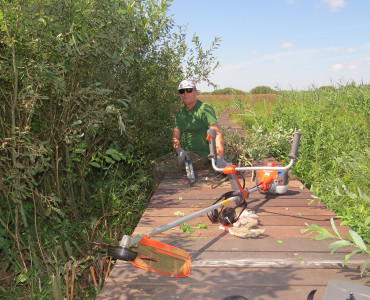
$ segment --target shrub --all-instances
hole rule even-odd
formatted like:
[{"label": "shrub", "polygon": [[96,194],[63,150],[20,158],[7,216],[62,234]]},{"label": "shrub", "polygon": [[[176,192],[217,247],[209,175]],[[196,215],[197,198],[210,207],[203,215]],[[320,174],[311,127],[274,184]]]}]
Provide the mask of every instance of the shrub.
[{"label": "shrub", "polygon": [[[67,290],[58,283],[70,260],[79,261],[81,268],[78,276],[85,276],[81,282],[87,282],[89,273],[83,272],[89,264],[93,266],[95,257],[86,255],[90,236],[97,217],[112,211],[113,227],[108,229],[108,224],[95,235],[102,239],[114,240],[124,231],[130,231],[138,220],[153,186],[148,174],[148,163],[151,158],[170,150],[173,116],[180,103],[176,89],[180,80],[189,77],[207,81],[209,74],[217,64],[212,53],[217,44],[217,37],[209,50],[204,51],[198,37],[194,34],[192,47],[186,45],[184,31],[175,32],[174,22],[167,14],[170,1],[163,0],[133,1],[109,0],[91,1],[87,0],[73,1],[31,0],[27,1],[0,1],[0,85],[1,90],[0,113],[0,137],[3,142],[0,151],[0,207],[0,249],[2,264],[14,277],[14,283],[25,287],[24,292],[32,298],[51,298],[51,282],[54,286],[53,295],[61,299]],[[89,298],[82,289],[78,289],[78,298]],[[0,298],[23,298],[18,296],[0,296]]]},{"label": "shrub", "polygon": [[[368,110],[370,112],[370,89],[366,86],[358,86],[349,85],[336,89],[318,89],[300,92],[291,91],[282,93],[279,103],[270,116],[260,117],[258,121],[263,127],[266,132],[272,132],[282,128],[287,131],[292,130],[298,130],[302,135],[299,153],[299,160],[293,169],[294,173],[324,202],[343,219],[345,225],[349,225],[366,239],[370,236],[369,224],[364,227],[365,219],[370,213],[370,203],[367,196],[370,192],[368,182],[370,166],[370,156],[368,132],[369,124]],[[278,159],[284,159],[285,155],[281,156],[282,151],[277,149],[270,152]],[[338,192],[344,188],[346,193]]]},{"label": "shrub", "polygon": [[247,94],[247,93],[241,90],[235,89],[228,87],[229,88],[219,89],[218,89],[212,92],[207,93],[203,93],[203,94],[220,95],[233,95],[237,94],[238,95],[242,95]]},{"label": "shrub", "polygon": [[277,93],[276,91],[267,86],[258,86],[250,90],[250,93],[253,94],[272,94]]}]

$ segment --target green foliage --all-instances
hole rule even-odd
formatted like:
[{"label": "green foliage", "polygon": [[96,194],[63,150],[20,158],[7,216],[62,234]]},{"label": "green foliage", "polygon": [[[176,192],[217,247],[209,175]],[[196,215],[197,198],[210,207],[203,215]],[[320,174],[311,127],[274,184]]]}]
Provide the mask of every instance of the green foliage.
[{"label": "green foliage", "polygon": [[335,92],[335,90],[336,90],[334,86],[322,86],[317,89],[320,91],[324,91],[331,92],[329,91]]},{"label": "green foliage", "polygon": [[235,107],[230,110],[232,111],[228,111],[228,114],[233,114],[236,116],[233,118],[247,130],[256,124],[256,117],[257,115],[255,102],[253,98],[251,98],[251,101],[246,101],[238,96],[239,95],[234,94],[233,97],[233,106]]},{"label": "green foliage", "polygon": [[[290,150],[287,142],[291,139],[293,132],[297,131],[302,134],[299,152],[299,159],[291,171],[318,196],[312,197],[322,201],[342,219],[341,225],[346,225],[351,228],[347,239],[341,238],[332,220],[332,225],[335,235],[329,233],[326,229],[312,224],[306,231],[319,233],[314,239],[336,238],[340,240],[331,244],[332,253],[342,246],[351,246],[357,248],[344,257],[343,266],[355,253],[362,252],[369,254],[369,250],[365,243],[370,243],[370,213],[369,186],[370,155],[368,134],[369,120],[368,112],[370,108],[370,90],[368,85],[355,86],[351,84],[340,88],[324,87],[319,89],[299,92],[293,91],[279,93],[279,101],[273,111],[264,115],[258,114],[245,103],[240,103],[240,99],[234,99],[235,106],[247,113],[229,113],[235,119],[240,116],[244,118],[253,117],[256,125],[249,130],[250,138],[244,139],[230,133],[232,147],[226,144],[225,151],[229,161],[234,159],[238,165],[249,165],[253,163],[255,158],[261,159],[269,155],[273,156],[284,164]],[[363,264],[361,271],[362,276],[370,260]],[[235,154],[234,145],[239,149],[239,160]]]},{"label": "green foliage", "polygon": [[202,222],[200,222],[196,224],[194,228],[197,229],[208,229],[208,225],[207,225]]},{"label": "green foliage", "polygon": [[275,106],[277,102],[277,97],[275,94],[263,95],[251,95],[234,89],[230,89],[231,94],[209,95],[211,94],[203,93],[199,96],[199,99],[211,105],[214,109],[217,115],[220,116],[225,113],[234,120],[248,132],[253,131],[252,127],[258,125],[257,116],[262,117],[268,117]]},{"label": "green foliage", "polygon": [[[370,191],[368,181],[370,177],[370,156],[368,132],[369,125],[370,95],[370,90],[368,86],[360,86],[349,85],[334,89],[322,89],[299,92],[291,91],[280,94],[280,101],[270,116],[258,119],[259,124],[262,124],[264,131],[269,132],[284,130],[298,130],[302,135],[299,151],[299,161],[295,165],[293,171],[300,179],[307,186],[324,202],[335,212],[343,218],[345,224],[349,226],[366,240],[370,235],[369,227],[365,226],[366,218],[370,213],[370,205],[368,197]],[[280,148],[270,152],[278,159],[283,159],[289,151]]]},{"label": "green foliage", "polygon": [[192,78],[195,82],[199,82],[203,81],[207,82],[208,86],[217,87],[214,83],[210,81],[209,77],[213,72],[213,71],[219,67],[219,63],[213,53],[219,46],[221,38],[216,36],[208,50],[204,50],[198,36],[194,33],[192,40],[194,47],[190,48],[188,52],[183,53],[185,58],[185,63],[183,66],[183,73],[185,74],[185,78]]},{"label": "green foliage", "polygon": [[[24,292],[34,298],[64,297],[67,291],[60,279],[67,274],[66,264],[73,260],[76,273],[76,282],[89,282],[90,264],[101,263],[105,267],[102,257],[86,256],[90,236],[113,243],[124,233],[130,233],[138,221],[153,187],[149,174],[149,160],[170,150],[173,116],[179,105],[176,87],[180,80],[189,76],[205,81],[217,65],[213,52],[218,46],[218,37],[206,52],[197,36],[193,36],[193,46],[186,45],[183,29],[176,29],[173,20],[167,14],[170,1],[163,0],[133,1],[107,0],[93,1],[83,0],[75,1],[37,0],[21,1],[0,1],[0,135],[2,142],[0,149],[0,206],[0,253],[7,270],[12,272],[15,284],[26,287]],[[81,287],[75,289],[78,297],[93,297],[94,293]],[[105,226],[93,227],[100,215],[105,217]],[[95,293],[101,285],[105,274],[99,273],[100,285],[95,287]]]},{"label": "green foliage", "polygon": [[322,240],[330,238],[339,240],[334,242],[329,245],[329,249],[332,249],[331,254],[332,256],[338,248],[346,247],[350,247],[355,248],[352,252],[346,255],[343,261],[342,266],[344,267],[349,260],[354,254],[362,252],[362,253],[366,253],[369,257],[363,264],[361,270],[361,278],[365,273],[366,268],[370,261],[370,249],[365,243],[363,239],[353,230],[349,230],[349,234],[346,238],[342,238],[337,229],[332,217],[330,221],[333,230],[335,234],[331,234],[326,228],[320,227],[315,224],[306,224],[307,229],[302,229],[301,232],[310,235],[314,233],[319,233],[312,239],[317,240]]},{"label": "green foliage", "polygon": [[276,93],[276,91],[267,86],[258,86],[250,90],[250,93],[253,94],[272,94]]},{"label": "green foliage", "polygon": [[334,191],[336,193],[329,198],[328,205],[335,207],[340,207],[340,215],[337,217],[342,219],[341,225],[346,225],[351,227],[355,229],[357,233],[364,237],[365,241],[370,244],[370,221],[369,212],[370,200],[368,196],[359,188],[357,188],[357,193],[348,191],[344,184],[340,187],[335,186]]},{"label": "green foliage", "polygon": [[183,223],[180,227],[180,229],[184,232],[188,234],[190,234],[195,231],[190,225],[190,224],[187,223]]},{"label": "green foliage", "polygon": [[221,89],[217,89],[211,92],[203,92],[200,94],[209,95],[235,95],[233,94],[240,95],[246,94],[248,93],[241,90],[235,89],[229,87],[227,88]]},{"label": "green foliage", "polygon": [[185,233],[190,234],[194,232],[198,229],[208,229],[208,226],[206,225],[202,222],[200,222],[193,227],[189,224],[187,223],[183,223],[180,227],[181,230]]},{"label": "green foliage", "polygon": [[286,154],[294,134],[294,130],[285,131],[282,127],[275,131],[267,133],[260,127],[253,126],[249,133],[248,138],[240,136],[237,132],[233,132],[230,128],[222,128],[221,130],[224,136],[228,136],[225,146],[225,157],[226,161],[232,161],[239,166],[250,166],[254,163],[266,158],[274,151],[281,155]]}]

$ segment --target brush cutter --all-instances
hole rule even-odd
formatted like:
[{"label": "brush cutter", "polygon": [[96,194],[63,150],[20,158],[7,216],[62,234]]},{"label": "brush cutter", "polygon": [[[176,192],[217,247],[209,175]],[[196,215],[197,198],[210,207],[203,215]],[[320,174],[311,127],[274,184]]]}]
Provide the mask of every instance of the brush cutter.
[{"label": "brush cutter", "polygon": [[[217,171],[226,174],[234,191],[232,191],[224,194],[211,206],[157,228],[151,230],[143,234],[134,236],[125,235],[120,242],[120,246],[107,246],[108,250],[108,255],[120,260],[129,261],[137,267],[173,277],[185,277],[189,275],[191,267],[191,261],[188,252],[182,249],[160,242],[150,239],[152,237],[172,228],[178,226],[203,214],[207,214],[212,223],[220,221],[227,226],[238,220],[234,209],[239,206],[243,211],[246,207],[246,200],[249,194],[255,191],[259,191],[263,193],[275,193],[280,194],[286,192],[288,181],[287,172],[297,160],[297,154],[301,135],[297,132],[294,136],[291,152],[289,156],[290,162],[286,167],[278,167],[272,164],[262,167],[237,167],[234,165],[227,166],[223,169],[216,166],[217,161],[215,140],[216,134],[216,130],[209,130],[207,138],[210,146],[210,153],[209,158],[211,159],[213,168]],[[242,186],[236,172],[248,170],[259,171],[256,187],[247,190]],[[226,206],[234,203],[234,208]]]}]

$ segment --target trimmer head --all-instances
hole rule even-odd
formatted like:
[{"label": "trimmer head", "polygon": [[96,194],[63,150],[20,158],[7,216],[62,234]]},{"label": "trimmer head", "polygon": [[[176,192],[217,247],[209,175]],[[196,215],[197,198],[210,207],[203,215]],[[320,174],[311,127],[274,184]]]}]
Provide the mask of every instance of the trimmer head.
[{"label": "trimmer head", "polygon": [[108,249],[107,250],[107,255],[110,256],[115,259],[118,259],[126,261],[134,261],[136,258],[138,254],[137,252],[133,251],[129,248],[124,246],[116,245],[112,245],[104,243],[94,242],[89,242],[93,245]]},{"label": "trimmer head", "polygon": [[134,266],[157,273],[173,277],[185,277],[189,275],[191,267],[191,261],[190,256],[187,251],[167,244],[150,239],[148,235],[140,236],[131,237],[128,239],[131,244],[130,246],[124,246],[122,245],[116,246],[100,243],[93,243],[93,244],[107,248],[107,254],[112,257],[112,258],[131,262]]},{"label": "trimmer head", "polygon": [[107,249],[108,249],[107,252],[108,256],[112,256],[114,259],[118,259],[126,261],[134,261],[136,258],[138,254],[138,253],[124,246],[117,246],[109,245]]},{"label": "trimmer head", "polygon": [[134,266],[154,272],[172,277],[186,277],[189,275],[191,268],[191,261],[190,256],[187,251],[173,246],[168,244],[163,243],[153,240],[144,237],[140,242],[137,250],[139,254],[138,255],[135,260],[131,262]]}]

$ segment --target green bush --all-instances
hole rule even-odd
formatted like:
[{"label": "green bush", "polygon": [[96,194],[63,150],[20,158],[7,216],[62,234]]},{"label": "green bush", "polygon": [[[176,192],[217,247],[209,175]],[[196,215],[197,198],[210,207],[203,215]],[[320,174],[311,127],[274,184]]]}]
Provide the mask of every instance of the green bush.
[{"label": "green bush", "polygon": [[248,93],[246,92],[241,90],[235,89],[228,87],[229,88],[219,89],[215,90],[211,92],[204,92],[200,94],[209,95],[243,95]]},{"label": "green bush", "polygon": [[[369,224],[365,225],[365,219],[370,213],[370,202],[368,196],[370,192],[368,181],[370,177],[369,121],[370,101],[370,90],[368,86],[357,86],[349,85],[334,89],[320,89],[298,92],[283,92],[280,96],[280,101],[270,116],[260,117],[258,122],[263,125],[265,132],[272,132],[282,128],[286,131],[292,130],[299,131],[302,135],[299,151],[299,161],[294,167],[294,172],[306,186],[312,190],[315,194],[343,219],[343,224],[349,225],[369,242],[370,231]],[[277,158],[283,160],[287,153],[283,155],[281,149],[271,149],[271,154]]]},{"label": "green bush", "polygon": [[322,86],[317,90],[321,91],[325,91],[330,92],[330,91],[335,92],[335,90],[336,90],[334,86]]},{"label": "green bush", "polygon": [[267,86],[258,86],[250,90],[250,93],[253,94],[273,94],[277,93],[276,91]]},{"label": "green bush", "polygon": [[[212,52],[218,45],[218,38],[206,52],[195,34],[190,47],[185,43],[186,35],[182,28],[177,29],[172,19],[167,14],[170,1],[162,0],[135,1],[105,0],[94,1],[84,0],[74,1],[31,0],[27,1],[0,1],[0,136],[2,143],[0,150],[0,265],[8,271],[15,285],[13,290],[0,289],[0,298],[23,298],[18,294],[23,293],[35,299],[66,296],[66,286],[59,282],[67,273],[67,265],[72,261],[71,267],[79,266],[75,298],[92,298],[101,286],[105,275],[99,272],[99,285],[94,288],[90,278],[90,266],[105,268],[108,262],[98,255],[88,255],[89,240],[93,238],[101,241],[114,242],[135,227],[154,185],[149,175],[149,163],[152,158],[171,150],[171,138],[174,114],[180,104],[176,88],[180,80],[188,77],[207,81],[209,74],[217,64]],[[102,217],[106,221],[98,225]]]}]

